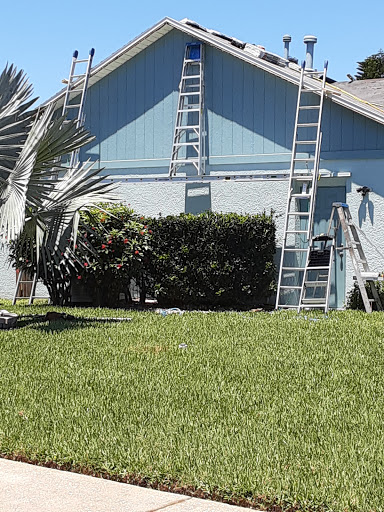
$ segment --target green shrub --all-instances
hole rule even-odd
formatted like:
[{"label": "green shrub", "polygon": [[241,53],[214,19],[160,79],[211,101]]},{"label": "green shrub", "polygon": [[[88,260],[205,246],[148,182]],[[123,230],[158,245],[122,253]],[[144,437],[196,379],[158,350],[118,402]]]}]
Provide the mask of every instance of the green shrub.
[{"label": "green shrub", "polygon": [[275,269],[273,258],[275,251],[275,225],[272,215],[241,215],[233,213],[225,214],[207,212],[198,215],[186,214],[155,219],[148,219],[148,223],[153,229],[153,255],[147,266],[147,272],[160,305],[227,306],[238,306],[264,304],[274,290]]},{"label": "green shrub", "polygon": [[[73,264],[68,266],[65,273],[65,283],[59,283],[53,262],[50,281],[46,283],[55,304],[65,304],[69,298],[68,289],[84,284],[91,302],[98,305],[117,306],[120,293],[126,293],[126,299],[130,300],[129,287],[133,278],[139,287],[141,302],[149,294],[157,298],[160,305],[218,307],[248,306],[265,304],[274,289],[275,267],[273,260],[275,249],[275,224],[272,214],[251,215],[204,213],[199,215],[185,214],[156,219],[140,217],[127,206],[120,204],[108,204],[82,214],[75,248],[72,239],[68,237],[68,250],[74,250]],[[16,267],[34,271],[33,257],[28,252],[28,246],[21,247],[16,244],[11,255]],[[67,291],[64,298],[62,289]]]},{"label": "green shrub", "polygon": [[[357,283],[355,283],[353,288],[350,291],[347,296],[347,306],[346,304],[347,309],[360,310],[365,310],[364,304],[361,295],[360,290]],[[375,286],[377,290],[382,304],[384,305],[384,282],[376,282]],[[367,292],[369,299],[373,299],[371,289],[369,284],[365,285]],[[377,304],[373,303],[373,309],[377,309],[376,305]]]}]

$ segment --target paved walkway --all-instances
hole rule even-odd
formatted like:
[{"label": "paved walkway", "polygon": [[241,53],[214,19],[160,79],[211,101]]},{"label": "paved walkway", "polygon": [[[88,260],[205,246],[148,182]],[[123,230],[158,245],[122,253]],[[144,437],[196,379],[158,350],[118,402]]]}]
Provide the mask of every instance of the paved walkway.
[{"label": "paved walkway", "polygon": [[134,512],[245,512],[250,510],[244,508],[140,487],[101,479],[90,476],[41,467],[0,458],[0,512]]}]

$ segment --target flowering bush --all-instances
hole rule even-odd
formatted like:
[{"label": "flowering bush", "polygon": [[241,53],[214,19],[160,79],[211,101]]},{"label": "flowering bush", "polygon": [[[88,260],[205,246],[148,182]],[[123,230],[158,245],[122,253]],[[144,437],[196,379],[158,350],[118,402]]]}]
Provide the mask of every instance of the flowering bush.
[{"label": "flowering bush", "polygon": [[100,305],[116,305],[120,293],[128,293],[130,281],[140,275],[143,261],[151,251],[150,244],[151,235],[144,219],[135,214],[132,209],[121,204],[115,205],[101,205],[101,209],[95,209],[82,213],[76,254],[83,263],[83,267],[78,269],[77,278],[85,283],[95,302]]}]

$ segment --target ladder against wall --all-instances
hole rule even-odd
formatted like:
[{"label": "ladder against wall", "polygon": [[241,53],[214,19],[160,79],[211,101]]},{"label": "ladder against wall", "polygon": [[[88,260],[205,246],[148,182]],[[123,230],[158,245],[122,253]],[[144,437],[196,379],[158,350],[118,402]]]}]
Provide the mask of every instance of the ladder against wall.
[{"label": "ladder against wall", "polygon": [[[70,115],[71,119],[76,120],[76,126],[79,127],[84,125],[85,118],[84,113],[84,109],[88,87],[89,80],[93,59],[95,52],[93,47],[89,52],[88,58],[83,59],[79,59],[77,50],[73,53],[68,80],[63,80],[67,85],[62,111],[62,115]],[[79,148],[71,153],[70,162],[70,167],[75,167],[79,161]]]},{"label": "ladder against wall", "polygon": [[276,309],[290,308],[299,310],[304,291],[304,285],[305,281],[313,280],[313,274],[306,275],[305,269],[310,265],[310,254],[319,248],[316,241],[312,241],[314,214],[315,209],[322,135],[321,130],[321,124],[325,92],[326,76],[328,63],[326,62],[322,72],[304,70],[306,64],[302,64],[296,111],[287,204],[284,227],[282,250],[279,273],[276,305]]},{"label": "ladder against wall", "polygon": [[[62,115],[68,115],[71,119],[76,121],[76,126],[79,127],[83,126],[85,120],[84,109],[90,74],[95,50],[92,48],[89,52],[88,57],[84,59],[79,59],[77,49],[73,54],[70,67],[69,77],[63,81],[67,86],[63,104]],[[24,272],[19,272],[17,279],[16,286],[12,303],[15,304],[18,299],[28,299],[30,305],[33,304],[34,299],[38,298],[49,299],[47,295],[40,296],[36,294],[37,285],[42,282],[35,275],[31,275]],[[79,162],[79,149],[75,149],[71,154],[69,160],[69,168],[76,169]],[[25,293],[26,289],[30,293]]]},{"label": "ladder against wall", "polygon": [[204,47],[202,43],[187,43],[185,49],[181,78],[179,86],[179,92],[174,133],[169,171],[169,177],[175,176],[180,167],[191,165],[196,169],[198,175],[205,175],[205,138],[204,107]]}]

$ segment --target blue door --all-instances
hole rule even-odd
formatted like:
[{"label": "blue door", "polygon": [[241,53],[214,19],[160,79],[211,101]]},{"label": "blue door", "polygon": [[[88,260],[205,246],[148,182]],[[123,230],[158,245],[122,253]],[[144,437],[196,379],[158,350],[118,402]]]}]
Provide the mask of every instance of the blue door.
[{"label": "blue door", "polygon": [[[325,187],[318,186],[317,193],[314,221],[314,234],[326,233],[328,228],[328,224],[332,209],[333,202],[346,202],[346,190],[345,186]],[[332,270],[332,281],[330,293],[330,300],[329,302],[330,308],[339,308],[343,307],[345,299],[345,251],[340,251],[336,250]],[[337,235],[336,248],[344,244],[344,239],[340,228]]]}]

